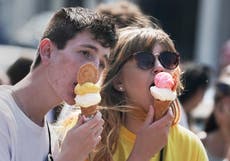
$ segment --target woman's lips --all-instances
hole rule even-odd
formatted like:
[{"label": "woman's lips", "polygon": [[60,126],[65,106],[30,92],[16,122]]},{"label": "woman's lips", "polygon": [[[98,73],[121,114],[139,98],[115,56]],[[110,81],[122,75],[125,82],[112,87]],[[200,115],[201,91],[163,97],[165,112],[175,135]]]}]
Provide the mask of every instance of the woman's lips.
[{"label": "woman's lips", "polygon": [[154,80],[151,85],[150,84],[149,88],[153,86],[155,86]]}]

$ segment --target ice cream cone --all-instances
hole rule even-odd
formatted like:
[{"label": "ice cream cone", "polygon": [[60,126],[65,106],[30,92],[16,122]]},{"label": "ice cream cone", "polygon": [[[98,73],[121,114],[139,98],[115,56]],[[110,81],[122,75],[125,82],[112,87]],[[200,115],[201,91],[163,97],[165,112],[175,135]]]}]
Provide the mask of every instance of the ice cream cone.
[{"label": "ice cream cone", "polygon": [[170,105],[172,102],[173,101],[163,101],[156,99],[154,101],[154,119],[155,121],[160,119],[167,111],[169,109]]},{"label": "ice cream cone", "polygon": [[97,68],[93,64],[89,63],[82,66],[81,66],[78,73],[77,78],[78,85],[75,87],[74,92],[76,94],[75,101],[77,106],[80,107],[81,111],[81,114],[85,116],[86,118],[90,118],[96,114],[97,110],[97,106],[98,104],[101,100],[100,91],[100,87],[96,85],[99,79],[99,72]]},{"label": "ice cream cone", "polygon": [[82,107],[80,108],[81,110],[81,114],[88,118],[89,117],[94,116],[97,112],[97,105],[94,105],[86,108]]}]

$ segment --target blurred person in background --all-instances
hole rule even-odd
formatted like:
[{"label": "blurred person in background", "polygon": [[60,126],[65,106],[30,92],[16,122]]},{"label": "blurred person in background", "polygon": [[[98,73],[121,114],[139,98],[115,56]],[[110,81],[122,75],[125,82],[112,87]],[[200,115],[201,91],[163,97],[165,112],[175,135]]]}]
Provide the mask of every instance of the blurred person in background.
[{"label": "blurred person in background", "polygon": [[116,25],[117,28],[122,28],[130,26],[143,27],[147,27],[160,28],[160,24],[157,19],[151,16],[147,15],[145,15],[142,11],[139,6],[132,2],[128,1],[124,0],[126,1],[120,1],[104,4],[106,3],[99,4],[96,9],[96,11],[105,15],[110,16]]},{"label": "blurred person in background", "polygon": [[219,59],[219,69],[217,70],[221,71],[222,69],[230,64],[230,39],[226,40],[228,41],[225,41],[221,49]]},{"label": "blurred person in background", "polygon": [[0,85],[4,85],[5,83],[5,85],[10,83],[9,80],[8,76],[7,75],[4,71],[0,69]]},{"label": "blurred person in background", "polygon": [[194,118],[191,117],[191,111],[195,109],[202,100],[206,91],[210,84],[211,78],[211,68],[207,65],[190,62],[186,62],[188,63],[183,63],[181,66],[182,70],[182,74],[181,78],[182,82],[184,88],[182,92],[179,96],[179,100],[182,105],[182,110],[184,111],[182,115],[181,121],[182,121],[186,122],[184,124],[188,126],[189,129],[193,130],[191,126]]},{"label": "blurred person in background", "polygon": [[32,59],[25,57],[19,57],[14,63],[9,66],[6,72],[10,80],[10,82],[13,86],[14,85],[21,80],[29,73],[31,64],[32,64]]},{"label": "blurred person in background", "polygon": [[223,69],[220,74],[220,76],[215,86],[214,106],[213,111],[207,121],[205,125],[205,129],[206,135],[203,135],[201,139],[205,146],[210,161],[221,161],[226,160],[227,156],[229,157],[230,147],[230,65],[226,66],[228,67],[223,68]]},{"label": "blurred person in background", "polygon": [[[69,8],[63,8],[54,13],[45,30],[39,44],[36,56],[32,64],[30,72],[20,81],[13,86],[5,85],[0,86],[0,152],[1,160],[8,161],[50,161],[52,155],[51,136],[48,124],[45,115],[51,109],[62,103],[63,101],[71,105],[75,104],[75,99],[74,88],[78,83],[76,79],[80,66],[89,63],[93,63],[99,68],[100,62],[104,62],[105,57],[109,54],[110,48],[114,46],[116,42],[116,37],[115,26],[110,19],[89,9],[78,7],[71,7]],[[102,130],[104,121],[101,117],[101,113],[99,111],[92,119],[86,122],[85,116],[79,116],[78,122],[74,126],[68,133],[65,138],[61,148],[54,161],[83,161],[101,139],[100,135]]]}]

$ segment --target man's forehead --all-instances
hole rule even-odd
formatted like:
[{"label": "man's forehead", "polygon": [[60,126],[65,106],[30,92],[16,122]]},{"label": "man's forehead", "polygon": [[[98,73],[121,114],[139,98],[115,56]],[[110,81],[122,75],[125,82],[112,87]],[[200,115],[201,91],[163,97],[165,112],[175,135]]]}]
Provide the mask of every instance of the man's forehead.
[{"label": "man's forehead", "polygon": [[78,45],[85,48],[88,48],[92,50],[98,51],[98,47],[92,44],[88,43],[83,43]]}]

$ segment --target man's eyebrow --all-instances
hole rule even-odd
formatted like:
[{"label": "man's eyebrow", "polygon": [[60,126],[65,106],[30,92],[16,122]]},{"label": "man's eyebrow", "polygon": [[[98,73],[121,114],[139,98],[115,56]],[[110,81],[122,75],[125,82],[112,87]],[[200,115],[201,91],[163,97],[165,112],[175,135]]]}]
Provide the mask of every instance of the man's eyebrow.
[{"label": "man's eyebrow", "polygon": [[84,44],[80,45],[80,46],[92,49],[93,50],[98,51],[98,48],[92,45],[88,44]]}]

